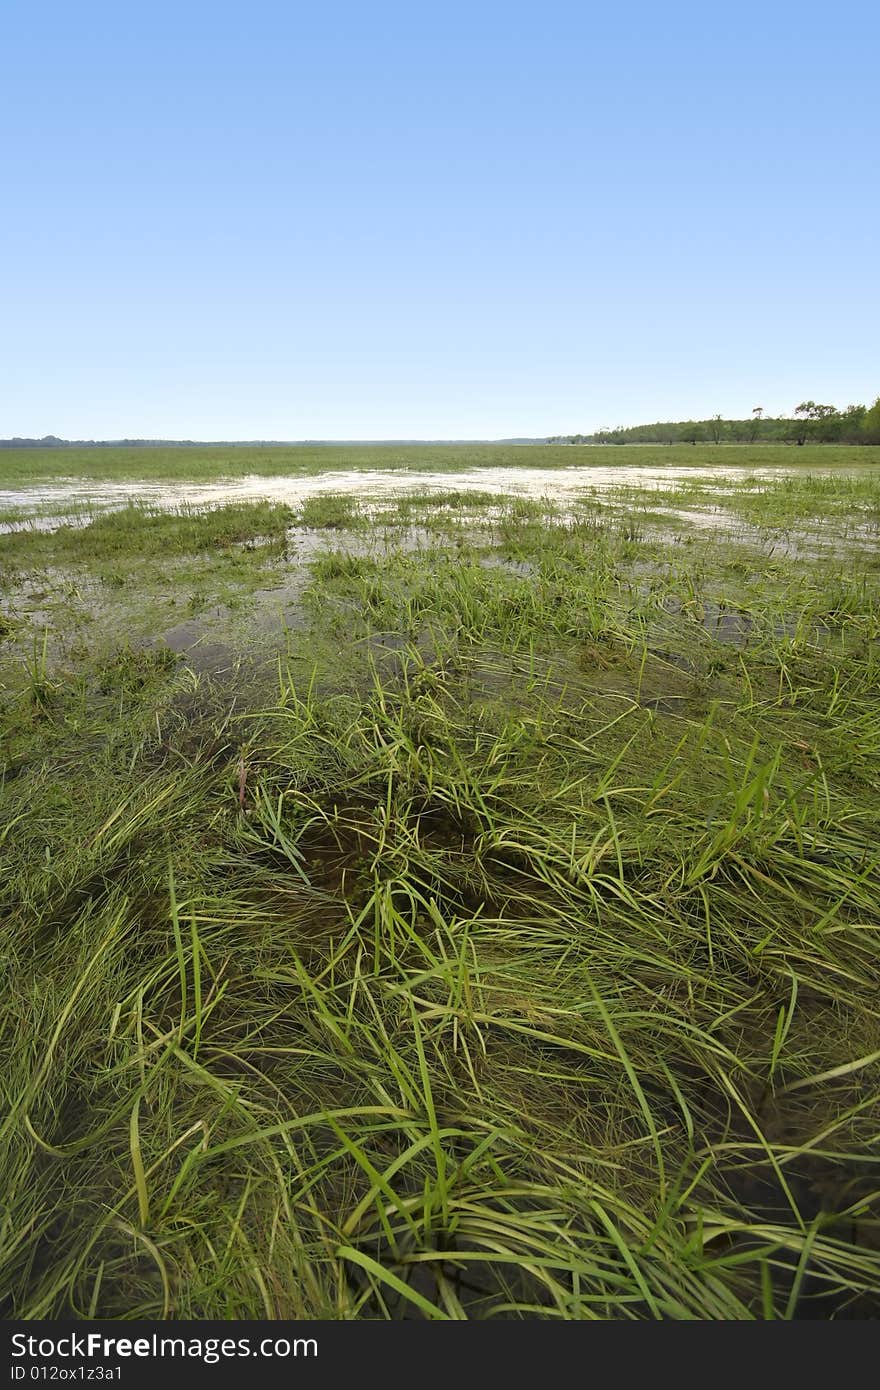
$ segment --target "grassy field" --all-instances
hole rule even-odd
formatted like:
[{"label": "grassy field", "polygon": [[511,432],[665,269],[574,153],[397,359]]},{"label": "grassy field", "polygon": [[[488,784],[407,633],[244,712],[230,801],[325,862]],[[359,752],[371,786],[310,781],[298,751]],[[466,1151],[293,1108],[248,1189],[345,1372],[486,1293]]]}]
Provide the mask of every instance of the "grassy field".
[{"label": "grassy field", "polygon": [[[5,977],[0,1013],[0,1310],[5,1317],[739,1319],[876,1317],[880,1311],[880,606],[880,472],[823,479],[804,467],[794,479],[584,494],[569,507],[538,499],[417,492],[377,505],[344,497],[166,512],[139,506],[52,531],[25,529],[0,537],[0,951]],[[747,450],[508,449],[515,460],[700,463]],[[175,457],[95,451],[93,477],[173,476]],[[0,485],[75,469],[67,452],[0,458]],[[179,470],[186,477],[268,468],[264,458],[191,454]],[[869,463],[874,450],[773,450],[785,464]],[[368,452],[319,450],[324,467],[376,467]],[[318,465],[310,450],[272,453],[280,472]],[[386,450],[384,466],[414,465]]]},{"label": "grassy field", "polygon": [[820,468],[839,467],[857,468],[880,462],[880,447],[751,445],[645,446],[593,446],[462,444],[368,445],[364,444],[265,448],[209,446],[174,448],[25,449],[0,451],[0,488],[17,488],[65,477],[112,481],[147,479],[172,482],[181,480],[202,481],[251,475],[312,475],[333,470],[407,469],[417,471],[453,471],[474,467],[568,467],[577,465],[710,467],[720,463],[731,466]]}]

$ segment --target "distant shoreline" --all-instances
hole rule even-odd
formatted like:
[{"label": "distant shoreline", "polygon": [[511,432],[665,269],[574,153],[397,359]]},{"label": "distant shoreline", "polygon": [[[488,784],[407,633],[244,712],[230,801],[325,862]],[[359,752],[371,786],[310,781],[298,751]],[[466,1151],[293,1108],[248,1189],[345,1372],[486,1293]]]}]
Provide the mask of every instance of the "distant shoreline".
[{"label": "distant shoreline", "polygon": [[383,439],[251,440],[182,440],[160,439],[70,440],[49,436],[42,438],[14,437],[0,440],[0,450],[91,448],[289,448],[387,447],[487,445],[538,445],[548,443],[550,437],[485,439]]}]

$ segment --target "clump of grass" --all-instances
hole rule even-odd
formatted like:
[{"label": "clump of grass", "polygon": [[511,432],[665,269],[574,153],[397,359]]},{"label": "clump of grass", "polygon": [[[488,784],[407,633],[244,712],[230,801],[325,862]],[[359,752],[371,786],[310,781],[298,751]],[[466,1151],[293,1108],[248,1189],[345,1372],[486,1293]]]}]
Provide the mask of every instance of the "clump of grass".
[{"label": "clump of grass", "polygon": [[293,515],[287,506],[266,502],[232,503],[205,509],[188,506],[168,508],[136,503],[117,509],[100,512],[82,525],[63,524],[51,532],[17,532],[2,538],[3,548],[9,562],[19,557],[52,559],[57,563],[107,564],[145,559],[160,560],[179,555],[223,550],[238,545],[281,547]]},{"label": "clump of grass", "polygon": [[461,513],[470,512],[484,513],[488,510],[502,506],[505,501],[504,495],[484,490],[473,490],[469,488],[433,489],[413,489],[394,500],[394,510],[399,521],[407,523],[420,516],[441,512]]},{"label": "clump of grass", "polygon": [[170,510],[137,505],[98,516],[87,526],[74,530],[65,538],[70,545],[83,547],[94,553],[188,553],[243,544],[263,544],[282,541],[292,518],[291,510],[282,504],[264,502],[227,503],[204,511],[189,506]]},{"label": "clump of grass", "polygon": [[338,551],[330,551],[325,555],[317,557],[312,566],[312,572],[315,580],[325,580],[348,579],[357,580],[374,571],[376,563],[367,558]]},{"label": "clump of grass", "polygon": [[345,494],[321,494],[304,500],[297,517],[298,523],[303,526],[316,529],[350,529],[356,526],[360,519],[360,509],[358,501],[355,497]]},{"label": "clump of grass", "polygon": [[45,628],[39,636],[35,631],[32,640],[32,653],[25,661],[24,665],[28,692],[32,704],[42,710],[47,709],[53,695],[58,688],[57,682],[50,678],[48,656],[49,630]]}]

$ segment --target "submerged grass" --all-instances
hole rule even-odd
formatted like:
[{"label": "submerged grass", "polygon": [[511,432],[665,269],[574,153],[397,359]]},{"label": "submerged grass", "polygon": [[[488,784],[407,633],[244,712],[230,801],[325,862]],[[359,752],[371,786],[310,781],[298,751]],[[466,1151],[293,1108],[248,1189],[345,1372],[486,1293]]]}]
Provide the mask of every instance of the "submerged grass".
[{"label": "submerged grass", "polygon": [[170,556],[197,554],[243,544],[282,544],[294,513],[284,505],[267,502],[233,502],[205,511],[189,506],[171,508],[132,503],[123,508],[82,517],[83,524],[62,524],[50,531],[19,530],[2,537],[3,562],[7,565],[51,561],[56,564],[118,560],[131,563],[143,558],[164,560]]},{"label": "submerged grass", "polygon": [[877,446],[809,445],[799,448],[776,444],[704,445],[575,446],[546,444],[389,442],[285,446],[217,445],[138,447],[127,446],[0,450],[0,488],[16,489],[53,479],[127,480],[150,479],[169,482],[280,475],[314,475],[339,470],[459,471],[464,468],[492,466],[561,468],[581,465],[710,467],[720,464],[751,467],[844,468],[857,469],[876,466],[880,453]]},{"label": "submerged grass", "polygon": [[[224,681],[197,675],[169,651],[100,642],[73,653],[31,634],[23,604],[0,649],[0,956],[3,960],[0,1269],[6,1317],[742,1319],[877,1316],[880,1281],[880,1024],[877,578],[851,558],[799,567],[716,537],[682,547],[592,511],[569,514],[493,504],[492,518],[407,552],[418,507],[400,512],[400,546],[355,554],[337,548],[332,521],[301,601],[298,625],[280,633],[268,665],[249,649]],[[270,561],[282,579],[284,516],[185,516],[171,544],[192,551],[276,535]],[[10,575],[88,564],[87,543],[16,534]],[[122,551],[154,555],[159,532],[148,516],[123,518]],[[266,566],[259,548],[242,563]]]}]

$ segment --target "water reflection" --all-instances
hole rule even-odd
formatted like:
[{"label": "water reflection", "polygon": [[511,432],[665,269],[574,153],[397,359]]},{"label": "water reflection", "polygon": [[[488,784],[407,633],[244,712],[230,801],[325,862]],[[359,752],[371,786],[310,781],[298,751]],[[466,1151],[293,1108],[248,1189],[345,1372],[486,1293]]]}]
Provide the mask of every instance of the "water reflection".
[{"label": "water reflection", "polygon": [[[801,470],[783,467],[761,469],[739,466],[718,466],[707,469],[677,466],[614,466],[600,465],[556,468],[481,467],[453,472],[426,472],[405,469],[332,471],[310,476],[285,475],[275,476],[256,475],[205,482],[177,482],[138,480],[104,481],[70,478],[14,489],[0,489],[0,511],[14,511],[16,520],[7,519],[0,528],[5,531],[28,527],[50,528],[67,521],[87,521],[94,512],[123,507],[130,503],[167,507],[201,507],[236,501],[268,500],[296,507],[319,494],[340,493],[381,501],[416,493],[443,491],[487,492],[532,499],[545,498],[565,505],[593,490],[606,491],[632,487],[661,493],[684,482],[702,487],[747,481],[761,483],[797,475]],[[816,475],[857,476],[859,469],[810,470]],[[691,514],[697,525],[716,525],[704,511]]]}]

